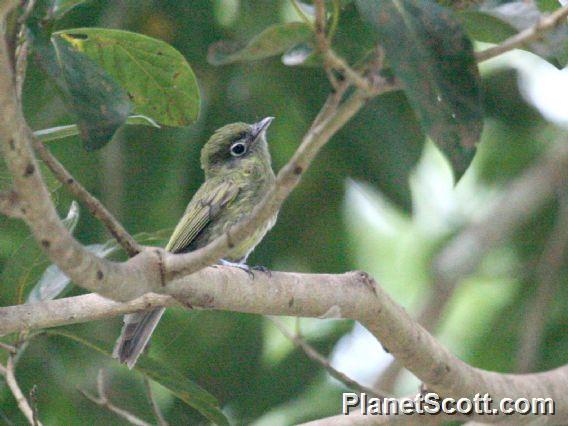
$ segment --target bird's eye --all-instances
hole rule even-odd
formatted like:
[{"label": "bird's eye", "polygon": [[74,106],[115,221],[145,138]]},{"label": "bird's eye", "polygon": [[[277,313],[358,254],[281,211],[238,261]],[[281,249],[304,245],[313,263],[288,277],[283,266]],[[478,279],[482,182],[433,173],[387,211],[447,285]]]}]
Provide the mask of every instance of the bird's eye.
[{"label": "bird's eye", "polygon": [[231,145],[230,150],[231,155],[235,157],[239,157],[245,154],[246,152],[246,145],[242,142],[236,142]]}]

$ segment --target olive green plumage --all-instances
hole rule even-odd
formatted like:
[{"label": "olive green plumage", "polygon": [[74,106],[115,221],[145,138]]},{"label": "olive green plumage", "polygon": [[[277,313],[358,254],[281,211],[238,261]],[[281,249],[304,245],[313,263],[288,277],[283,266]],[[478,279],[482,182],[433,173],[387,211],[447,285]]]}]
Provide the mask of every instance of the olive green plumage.
[{"label": "olive green plumage", "polygon": [[[270,116],[255,124],[235,123],[224,126],[215,132],[204,146],[201,153],[201,165],[205,174],[205,181],[190,201],[183,216],[177,225],[165,249],[175,253],[191,251],[206,245],[227,231],[241,220],[251,214],[253,209],[273,186],[275,179],[265,135],[266,130],[272,121]],[[152,311],[127,315],[123,329],[115,348],[113,355],[132,368],[145,346],[165,309],[161,308]],[[245,262],[247,257],[277,220],[275,216],[267,225],[259,229],[247,240],[237,242],[224,258],[228,261],[238,263]]]}]

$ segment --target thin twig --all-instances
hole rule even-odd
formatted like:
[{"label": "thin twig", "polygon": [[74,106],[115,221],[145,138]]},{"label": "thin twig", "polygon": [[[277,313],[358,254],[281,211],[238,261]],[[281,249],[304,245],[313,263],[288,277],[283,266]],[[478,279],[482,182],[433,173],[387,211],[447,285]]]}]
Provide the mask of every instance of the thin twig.
[{"label": "thin twig", "polygon": [[138,426],[150,426],[150,424],[131,413],[114,405],[108,399],[104,387],[104,382],[103,369],[100,369],[97,378],[97,388],[98,396],[93,395],[88,392],[81,389],[78,389],[81,394],[87,399],[96,404],[112,412],[130,423],[130,424]]},{"label": "thin twig", "polygon": [[37,389],[38,389],[37,385],[34,385],[30,391],[29,394],[29,399],[30,399],[33,417],[33,422],[34,426],[38,426],[39,422],[39,412],[37,404]]},{"label": "thin twig", "polygon": [[336,92],[339,89],[340,83],[335,75],[334,76],[333,66],[330,62],[327,54],[330,49],[330,42],[326,35],[326,14],[325,5],[323,0],[314,0],[315,14],[315,19],[314,26],[315,36],[319,51],[320,51],[323,57],[323,66],[329,81]]},{"label": "thin twig", "polygon": [[13,346],[2,342],[0,342],[0,349],[6,350],[7,351],[12,354],[15,354],[16,352],[16,347]]},{"label": "thin twig", "polygon": [[278,319],[274,317],[268,317],[284,336],[304,351],[305,354],[312,360],[320,364],[330,375],[350,388],[366,394],[373,397],[383,398],[386,397],[373,389],[363,385],[333,367],[328,359],[323,356],[298,334],[292,335],[284,324]]},{"label": "thin twig", "polygon": [[360,89],[365,91],[374,92],[374,88],[371,82],[369,81],[348,65],[346,61],[338,55],[329,47],[324,53],[328,66],[338,71],[347,79],[351,81],[354,85]]},{"label": "thin twig", "polygon": [[141,251],[141,247],[116,218],[107,210],[103,204],[80,184],[38,138],[33,138],[34,142],[34,146],[40,157],[60,182],[67,187],[74,196],[84,203],[91,213],[104,224],[115,239],[122,246],[129,256],[134,256]]},{"label": "thin twig", "polygon": [[333,8],[332,17],[332,21],[329,29],[328,36],[329,43],[331,44],[339,23],[340,9],[340,1],[338,0],[333,0],[332,4]]},{"label": "thin twig", "polygon": [[5,377],[7,384],[15,399],[20,410],[24,414],[30,425],[37,425],[41,426],[41,423],[35,419],[34,412],[21,390],[17,382],[15,375],[15,368],[12,354],[8,358],[6,367],[1,366],[0,370]]},{"label": "thin twig", "polygon": [[155,398],[152,390],[150,381],[146,375],[144,375],[143,378],[146,391],[148,399],[152,408],[152,410],[159,426],[168,426],[168,423],[165,419]]},{"label": "thin twig", "polygon": [[568,16],[568,5],[559,9],[547,16],[542,17],[537,24],[509,38],[500,44],[476,53],[477,62],[481,62],[500,55],[528,43],[539,39],[545,32],[554,28],[563,23],[565,24]]},{"label": "thin twig", "polygon": [[522,330],[520,347],[518,351],[517,368],[518,372],[529,372],[534,368],[541,345],[542,334],[547,322],[547,314],[561,284],[562,269],[568,244],[568,194],[560,194],[559,201],[560,205],[556,222],[550,234],[535,272],[535,281],[537,285],[534,291],[534,297],[529,300]]}]

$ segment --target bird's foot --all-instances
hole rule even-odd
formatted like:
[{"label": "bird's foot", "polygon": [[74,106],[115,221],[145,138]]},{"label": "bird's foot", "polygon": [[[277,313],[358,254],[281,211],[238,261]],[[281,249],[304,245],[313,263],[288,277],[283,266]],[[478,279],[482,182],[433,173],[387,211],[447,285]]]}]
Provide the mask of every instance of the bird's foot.
[{"label": "bird's foot", "polygon": [[221,265],[226,266],[238,268],[246,272],[251,278],[252,279],[254,279],[254,275],[253,268],[250,267],[244,263],[231,262],[224,259],[220,259],[218,263]]},{"label": "bird's foot", "polygon": [[254,271],[258,271],[264,273],[266,273],[270,278],[271,276],[271,271],[267,267],[260,265],[256,265],[252,267],[253,272]]}]

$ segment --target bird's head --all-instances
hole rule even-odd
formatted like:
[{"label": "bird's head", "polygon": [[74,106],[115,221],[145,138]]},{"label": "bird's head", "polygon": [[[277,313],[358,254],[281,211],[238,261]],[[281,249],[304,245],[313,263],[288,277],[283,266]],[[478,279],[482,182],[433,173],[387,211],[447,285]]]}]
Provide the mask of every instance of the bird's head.
[{"label": "bird's head", "polygon": [[215,131],[215,132],[201,150],[201,165],[206,174],[209,175],[241,167],[248,163],[256,161],[265,162],[270,166],[270,157],[266,137],[266,131],[275,117],[267,117],[256,123],[250,124],[239,122],[226,125]]}]

